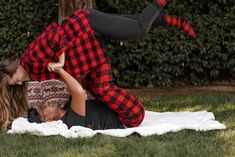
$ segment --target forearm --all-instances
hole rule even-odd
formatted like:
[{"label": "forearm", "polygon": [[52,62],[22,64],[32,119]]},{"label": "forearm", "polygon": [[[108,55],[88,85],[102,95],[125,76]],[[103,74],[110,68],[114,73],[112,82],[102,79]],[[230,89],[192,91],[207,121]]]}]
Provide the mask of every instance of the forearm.
[{"label": "forearm", "polygon": [[58,73],[62,78],[65,82],[69,90],[71,95],[73,96],[77,95],[75,96],[78,96],[85,93],[84,89],[83,88],[78,81],[65,71],[64,69],[60,68],[59,72]]},{"label": "forearm", "polygon": [[55,71],[56,72],[60,75],[65,82],[69,90],[72,97],[71,102],[71,106],[72,110],[78,114],[78,115],[85,116],[86,114],[86,105],[85,107],[86,101],[86,94],[79,82],[62,68],[56,68]]}]

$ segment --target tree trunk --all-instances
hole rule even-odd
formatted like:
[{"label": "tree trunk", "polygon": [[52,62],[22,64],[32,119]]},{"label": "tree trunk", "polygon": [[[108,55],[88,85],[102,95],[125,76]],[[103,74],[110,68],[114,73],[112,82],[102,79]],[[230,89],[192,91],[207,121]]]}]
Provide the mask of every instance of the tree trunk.
[{"label": "tree trunk", "polygon": [[96,8],[96,5],[95,0],[59,0],[58,13],[59,20],[58,21],[59,25],[61,25],[62,21],[69,16],[73,14],[74,11],[84,8]]}]

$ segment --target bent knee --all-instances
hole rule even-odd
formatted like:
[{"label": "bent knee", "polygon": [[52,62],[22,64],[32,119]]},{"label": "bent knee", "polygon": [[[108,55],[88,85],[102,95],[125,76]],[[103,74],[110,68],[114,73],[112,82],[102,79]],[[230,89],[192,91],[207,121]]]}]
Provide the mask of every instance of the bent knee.
[{"label": "bent knee", "polygon": [[145,116],[145,112],[144,107],[141,112],[142,113],[136,114],[126,119],[125,122],[123,122],[124,125],[128,127],[138,127],[142,122]]}]

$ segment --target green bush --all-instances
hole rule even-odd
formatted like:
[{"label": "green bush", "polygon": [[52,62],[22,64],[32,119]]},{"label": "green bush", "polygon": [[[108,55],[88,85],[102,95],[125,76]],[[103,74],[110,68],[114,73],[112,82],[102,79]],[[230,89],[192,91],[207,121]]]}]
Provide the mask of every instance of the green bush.
[{"label": "green bush", "polygon": [[[187,20],[193,25],[197,33],[197,40],[190,40],[185,34],[174,29],[152,29],[150,33],[145,38],[136,41],[126,42],[121,46],[114,42],[110,47],[110,51],[112,52],[111,59],[114,75],[117,79],[118,83],[124,86],[159,86],[168,86],[174,84],[174,81],[183,80],[188,83],[198,85],[215,80],[231,79],[235,77],[235,11],[234,0],[211,0],[207,1],[195,0],[184,0],[178,1],[174,0],[163,10],[167,10],[167,13],[171,15],[184,15]],[[97,4],[99,8],[106,12],[112,12],[128,14],[133,14],[141,11],[148,2],[144,1],[134,0],[125,2],[113,0],[104,0]]]},{"label": "green bush", "polygon": [[[118,84],[125,87],[154,86],[168,86],[173,85],[176,80],[184,81],[195,85],[199,85],[214,80],[235,79],[235,9],[234,0],[211,0],[207,1],[195,0],[174,0],[169,3],[165,9],[170,15],[184,15],[187,20],[193,25],[197,33],[197,40],[190,40],[185,34],[175,29],[165,29],[153,28],[147,36],[141,39],[133,41],[126,41],[122,43],[115,41],[107,41],[108,51],[113,69],[114,77]],[[53,0],[46,1],[18,0],[9,0],[11,1],[2,0],[0,3],[0,30],[0,56],[8,57],[11,56],[20,56],[29,43],[50,23],[57,20],[57,1]],[[128,14],[132,14],[140,12],[148,3],[148,1],[140,0],[130,0],[126,1],[110,0],[99,0],[97,3],[98,8],[104,12]],[[27,32],[30,32],[29,37]]]},{"label": "green bush", "polygon": [[1,44],[0,51],[0,56],[3,57],[16,56],[20,56],[24,51],[32,40],[36,38],[43,30],[48,24],[54,21],[57,21],[58,17],[56,1],[54,0],[43,1],[27,0],[1,0],[0,5],[0,46]]}]

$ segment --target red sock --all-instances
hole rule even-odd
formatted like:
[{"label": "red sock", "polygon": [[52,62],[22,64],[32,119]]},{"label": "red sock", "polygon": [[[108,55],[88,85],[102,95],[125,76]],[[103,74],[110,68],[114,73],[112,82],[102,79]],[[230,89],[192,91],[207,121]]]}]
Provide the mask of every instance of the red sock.
[{"label": "red sock", "polygon": [[165,21],[168,27],[172,26],[173,27],[178,27],[176,28],[181,29],[189,35],[187,36],[189,36],[193,38],[197,37],[196,36],[196,34],[194,30],[187,21],[182,18],[183,17],[177,17],[179,18],[167,16],[165,17]]},{"label": "red sock", "polygon": [[165,6],[167,4],[168,0],[156,0],[156,3],[161,6]]}]

